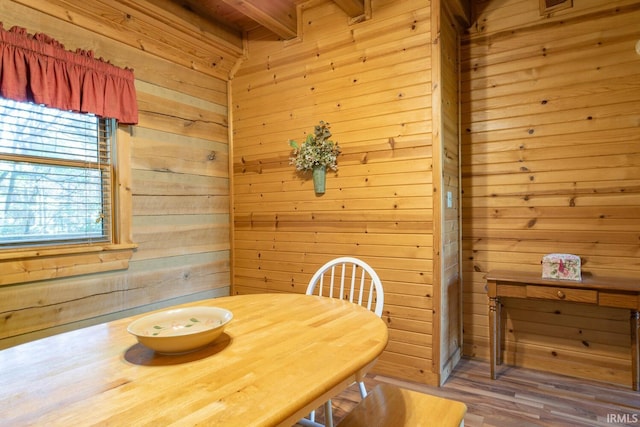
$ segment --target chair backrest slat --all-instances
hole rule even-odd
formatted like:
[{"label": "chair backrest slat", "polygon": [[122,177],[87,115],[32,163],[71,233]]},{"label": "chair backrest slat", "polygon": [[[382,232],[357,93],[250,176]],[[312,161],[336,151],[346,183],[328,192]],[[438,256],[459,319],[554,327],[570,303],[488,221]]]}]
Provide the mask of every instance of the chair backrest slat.
[{"label": "chair backrest slat", "polygon": [[370,311],[371,309],[371,304],[373,300],[374,282],[372,278],[371,283],[369,289],[368,307],[367,307]]},{"label": "chair backrest slat", "polygon": [[344,298],[345,293],[344,292],[344,287],[346,271],[346,265],[345,263],[341,263],[341,270],[340,289],[340,294],[339,292],[340,298]]},{"label": "chair backrest slat", "polygon": [[[366,270],[362,269],[359,283],[359,287],[358,304],[361,305],[363,304],[364,289],[364,285],[366,276]],[[370,304],[368,304],[368,309],[370,309]],[[355,265],[354,268],[355,270]]]},{"label": "chair backrest slat", "polygon": [[333,291],[335,288],[336,284],[335,279],[336,281],[336,267],[335,264],[332,268],[331,266],[331,295],[329,295],[332,299],[333,297]]},{"label": "chair backrest slat", "polygon": [[[351,265],[351,282],[349,290],[349,301],[353,303],[354,302],[355,288],[355,278],[357,267],[356,265]],[[346,269],[346,265],[345,263],[345,267]]]}]

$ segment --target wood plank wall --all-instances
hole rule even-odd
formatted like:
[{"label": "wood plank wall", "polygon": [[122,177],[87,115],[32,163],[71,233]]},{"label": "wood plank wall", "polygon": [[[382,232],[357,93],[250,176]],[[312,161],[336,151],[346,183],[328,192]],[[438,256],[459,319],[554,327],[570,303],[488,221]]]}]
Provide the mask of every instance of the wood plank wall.
[{"label": "wood plank wall", "polygon": [[463,30],[459,17],[455,16],[451,8],[452,3],[448,1],[432,1],[432,27],[439,29],[432,32],[432,64],[434,128],[433,132],[434,144],[443,148],[434,151],[434,181],[440,181],[439,186],[434,193],[434,213],[439,218],[435,221],[437,229],[434,235],[434,248],[440,248],[434,254],[440,266],[438,275],[434,282],[441,284],[434,288],[436,299],[439,303],[439,310],[435,318],[439,357],[435,363],[439,368],[441,384],[445,381],[457,363],[462,353],[462,288],[460,255],[461,223],[460,200],[460,179],[459,90],[459,35]]},{"label": "wood plank wall", "polygon": [[[390,343],[374,369],[378,372],[422,382],[436,383],[439,376],[433,373],[432,319],[433,299],[433,212],[430,4],[419,1],[372,0],[372,19],[349,26],[347,16],[331,1],[303,10],[302,40],[295,42],[279,42],[267,34],[249,33],[248,56],[232,80],[233,163],[234,167],[234,292],[304,292],[314,271],[331,258],[344,255],[356,256],[368,262],[380,275],[385,291],[384,318],[390,328]],[[294,167],[289,165],[289,139],[302,140],[321,119],[330,123],[334,138],[342,147],[338,172],[327,175],[327,193],[315,196],[311,179],[296,175]]]},{"label": "wood plank wall", "polygon": [[[573,8],[541,17],[538,0],[474,1],[475,21],[462,41],[462,178],[464,313],[464,353],[472,357],[488,358],[488,314],[484,275],[491,269],[511,269],[540,272],[540,259],[545,253],[560,252],[577,254],[582,258],[583,270],[602,275],[640,278],[640,57],[633,48],[640,37],[640,1],[573,0]],[[506,300],[506,363],[584,377],[594,378],[630,386],[629,311],[588,307],[579,304]]]},{"label": "wood plank wall", "polygon": [[[0,3],[0,17],[6,29],[15,25],[27,28],[30,33],[43,32],[63,43],[68,50],[87,49],[119,66],[128,66],[135,70],[141,123],[133,128],[129,143],[132,147],[133,238],[139,246],[127,270],[0,287],[0,348],[56,332],[190,299],[228,295],[230,287],[229,190],[227,98],[227,77],[241,51],[233,53],[225,44],[214,44],[204,31],[174,17],[168,16],[152,2],[141,0],[104,1],[94,0],[50,0],[43,2],[5,0]],[[216,159],[208,160],[213,152]]]}]

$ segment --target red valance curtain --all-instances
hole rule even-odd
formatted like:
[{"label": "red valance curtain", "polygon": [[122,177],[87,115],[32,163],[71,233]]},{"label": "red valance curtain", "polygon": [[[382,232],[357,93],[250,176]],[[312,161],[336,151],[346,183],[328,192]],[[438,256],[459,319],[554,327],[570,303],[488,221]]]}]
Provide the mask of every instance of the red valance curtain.
[{"label": "red valance curtain", "polygon": [[45,34],[30,35],[23,27],[13,27],[9,30],[5,30],[0,22],[0,95],[5,98],[20,101],[29,101],[58,109],[86,113],[92,113],[102,117],[116,118],[122,124],[138,124],[138,110],[134,82],[133,70],[127,68],[123,69],[112,65],[101,58],[95,59],[92,51],[78,50],[74,52],[65,50],[63,45]]}]

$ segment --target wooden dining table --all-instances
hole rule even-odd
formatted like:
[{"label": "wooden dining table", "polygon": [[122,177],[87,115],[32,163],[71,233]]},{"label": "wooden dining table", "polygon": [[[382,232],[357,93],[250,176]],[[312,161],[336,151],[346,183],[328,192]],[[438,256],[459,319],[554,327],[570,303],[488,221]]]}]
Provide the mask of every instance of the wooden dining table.
[{"label": "wooden dining table", "polygon": [[71,426],[80,427],[97,425],[122,426],[290,426],[362,377],[373,364],[386,346],[388,335],[386,324],[372,312],[358,305],[338,299],[306,295],[273,293],[222,297],[171,307],[212,306],[229,309],[234,316],[222,335],[205,347],[190,353],[179,355],[158,354],[141,344],[127,332],[127,326],[139,315],[68,332],[13,347],[0,351],[0,424],[15,426]]}]

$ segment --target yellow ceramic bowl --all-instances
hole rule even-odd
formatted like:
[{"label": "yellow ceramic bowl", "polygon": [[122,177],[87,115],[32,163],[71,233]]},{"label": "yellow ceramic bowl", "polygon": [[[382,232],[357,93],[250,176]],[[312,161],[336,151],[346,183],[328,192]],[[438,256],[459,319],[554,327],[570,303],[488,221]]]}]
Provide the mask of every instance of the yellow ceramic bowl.
[{"label": "yellow ceramic bowl", "polygon": [[222,334],[226,325],[234,318],[231,312],[222,308],[201,306],[167,310],[150,314],[134,321],[128,325],[128,332],[136,336],[139,342],[159,353],[170,354],[176,354],[185,353],[197,350],[212,342]]}]

